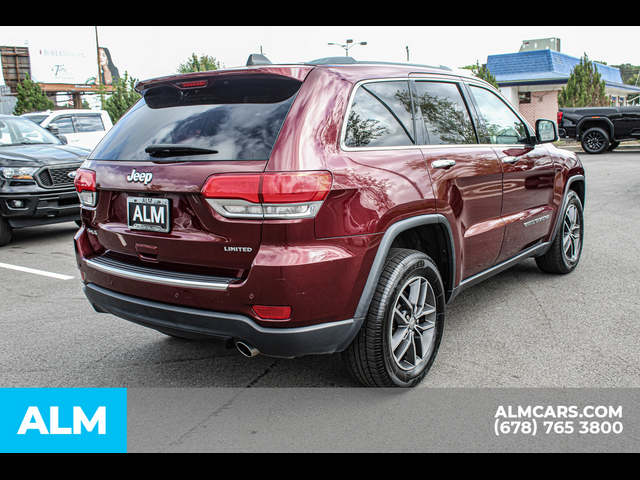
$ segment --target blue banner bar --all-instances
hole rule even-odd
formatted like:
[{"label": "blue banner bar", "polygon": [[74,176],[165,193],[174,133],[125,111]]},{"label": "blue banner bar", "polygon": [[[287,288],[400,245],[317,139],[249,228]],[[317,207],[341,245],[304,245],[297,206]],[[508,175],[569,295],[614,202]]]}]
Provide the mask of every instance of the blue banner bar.
[{"label": "blue banner bar", "polygon": [[0,424],[0,453],[127,453],[127,389],[95,388],[1,388],[0,393],[0,405],[2,417]]}]

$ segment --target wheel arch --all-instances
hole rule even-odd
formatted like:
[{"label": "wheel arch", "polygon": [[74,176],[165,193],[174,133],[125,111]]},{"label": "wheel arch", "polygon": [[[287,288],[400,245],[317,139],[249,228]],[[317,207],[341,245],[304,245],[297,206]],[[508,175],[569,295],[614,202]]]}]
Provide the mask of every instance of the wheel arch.
[{"label": "wheel arch", "polygon": [[594,127],[603,128],[608,134],[610,139],[613,140],[614,136],[614,126],[610,119],[603,117],[586,117],[581,120],[576,127],[576,137],[581,138],[582,134],[587,130]]},{"label": "wheel arch", "polygon": [[366,316],[376,287],[385,264],[385,260],[391,248],[406,248],[415,250],[425,253],[436,263],[443,281],[446,299],[448,301],[455,286],[455,249],[451,227],[444,216],[437,214],[430,214],[413,217],[393,223],[386,231],[379,246],[354,317],[360,319]]},{"label": "wheel arch", "polygon": [[585,203],[586,195],[586,183],[584,175],[575,175],[568,178],[563,197],[562,202],[559,207],[557,216],[554,228],[549,238],[548,245],[546,249],[539,254],[542,255],[546,253],[550,247],[562,222],[562,213],[564,210],[568,200],[569,192],[575,192],[578,196],[583,208]]},{"label": "wheel arch", "polygon": [[571,190],[575,191],[579,198],[582,204],[583,209],[584,208],[586,197],[586,184],[584,176],[579,176],[571,177],[569,180],[570,182],[567,187],[567,191]]}]

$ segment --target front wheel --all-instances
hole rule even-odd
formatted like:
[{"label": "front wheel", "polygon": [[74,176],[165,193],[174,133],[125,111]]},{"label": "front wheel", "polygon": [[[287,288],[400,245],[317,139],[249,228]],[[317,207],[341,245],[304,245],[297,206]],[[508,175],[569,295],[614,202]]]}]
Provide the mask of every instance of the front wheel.
[{"label": "front wheel", "polygon": [[577,194],[573,191],[569,191],[565,207],[562,213],[562,222],[558,230],[551,246],[545,254],[535,259],[538,266],[541,270],[550,273],[566,274],[572,271],[577,265],[581,256],[584,234],[584,228],[582,204]]},{"label": "front wheel", "polygon": [[0,247],[10,242],[12,235],[12,228],[9,223],[5,218],[0,216]]},{"label": "front wheel", "polygon": [[435,359],[443,333],[445,300],[443,283],[437,267],[428,256],[418,251],[403,249],[392,249],[388,255],[366,319],[360,331],[343,355],[346,366],[361,384],[371,387],[412,387],[419,383],[431,367]]}]

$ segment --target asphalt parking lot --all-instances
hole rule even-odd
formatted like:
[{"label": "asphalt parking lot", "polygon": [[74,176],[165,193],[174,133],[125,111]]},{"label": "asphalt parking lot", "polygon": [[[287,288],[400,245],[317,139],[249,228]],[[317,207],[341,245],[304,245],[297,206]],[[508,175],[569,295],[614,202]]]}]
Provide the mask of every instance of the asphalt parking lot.
[{"label": "asphalt parking lot", "polygon": [[[448,387],[483,387],[604,388],[640,386],[640,329],[637,322],[640,309],[640,260],[638,254],[640,226],[640,148],[592,156],[578,153],[586,168],[585,242],[580,266],[568,277],[543,274],[531,259],[462,293],[448,307],[444,338],[437,360],[420,388]],[[237,352],[212,345],[175,339],[111,316],[94,312],[86,300],[75,264],[72,239],[77,227],[72,223],[15,230],[12,242],[0,249],[0,387],[122,387],[133,388],[168,387],[357,387],[345,372],[339,354],[286,360],[264,357],[245,358]],[[18,266],[60,275],[56,277],[10,268]]]}]

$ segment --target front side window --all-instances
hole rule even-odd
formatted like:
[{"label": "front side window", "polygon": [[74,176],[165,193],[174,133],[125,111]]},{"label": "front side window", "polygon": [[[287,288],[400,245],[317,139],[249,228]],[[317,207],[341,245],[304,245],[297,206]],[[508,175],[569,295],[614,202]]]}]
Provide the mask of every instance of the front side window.
[{"label": "front side window", "polygon": [[75,133],[75,131],[73,122],[72,117],[68,116],[58,117],[51,122],[51,124],[56,124],[58,129],[59,134],[71,134]]},{"label": "front side window", "polygon": [[511,144],[528,143],[529,141],[527,129],[525,125],[499,97],[493,93],[483,88],[471,86],[471,89],[480,110],[480,114],[485,126],[486,134],[482,143],[497,144]]},{"label": "front side window", "polygon": [[355,94],[349,115],[345,139],[345,145],[349,147],[374,147],[405,146],[414,144],[413,119],[410,94],[407,81],[399,81],[397,82],[385,82],[367,83],[360,86]]},{"label": "front side window", "polygon": [[473,144],[477,143],[476,133],[466,106],[457,85],[452,83],[425,82],[419,81],[416,84],[417,95],[416,100],[416,107],[420,109],[424,123],[427,137],[425,142],[432,145],[449,144]]}]

